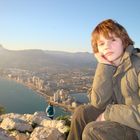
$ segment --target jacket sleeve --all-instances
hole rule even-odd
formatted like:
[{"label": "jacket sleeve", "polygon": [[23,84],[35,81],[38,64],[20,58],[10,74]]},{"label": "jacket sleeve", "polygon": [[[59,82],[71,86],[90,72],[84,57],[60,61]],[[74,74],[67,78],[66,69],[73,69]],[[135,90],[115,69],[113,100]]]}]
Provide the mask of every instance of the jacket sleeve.
[{"label": "jacket sleeve", "polygon": [[106,107],[106,105],[110,104],[112,102],[112,98],[114,94],[113,93],[113,82],[112,77],[113,79],[113,75],[116,69],[115,67],[111,65],[103,64],[99,63],[97,66],[97,67],[94,78],[91,92],[91,103],[94,107],[102,109],[105,109]]},{"label": "jacket sleeve", "polygon": [[121,104],[117,104],[115,105],[108,105],[104,113],[105,120],[107,120],[117,122],[119,123],[135,129],[138,130],[140,130],[140,104],[136,106],[133,105],[129,106]]},{"label": "jacket sleeve", "polygon": [[[117,105],[118,104],[114,105],[108,105],[104,113],[105,120],[107,120],[114,121],[119,123],[130,127],[140,131],[140,103],[136,105],[129,105],[131,106],[119,104]],[[138,77],[139,90],[138,93],[140,99],[140,74],[139,72]]]}]

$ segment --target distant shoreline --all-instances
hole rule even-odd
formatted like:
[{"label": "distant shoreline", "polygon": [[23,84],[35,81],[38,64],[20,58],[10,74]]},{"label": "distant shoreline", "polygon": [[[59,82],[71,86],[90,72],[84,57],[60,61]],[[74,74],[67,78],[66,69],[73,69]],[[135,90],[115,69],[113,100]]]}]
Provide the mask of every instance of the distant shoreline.
[{"label": "distant shoreline", "polygon": [[30,89],[36,92],[36,93],[41,96],[46,100],[44,101],[48,101],[48,98],[52,97],[50,96],[49,96],[40,91],[31,85],[27,84],[23,82],[17,81],[17,80],[6,77],[1,77],[7,80],[15,81],[17,84],[20,84],[28,88],[29,89]]},{"label": "distant shoreline", "polygon": [[17,81],[17,80],[6,77],[1,77],[6,80],[10,80],[16,82],[18,84],[20,84],[28,88],[29,89],[30,89],[34,91],[40,96],[44,98],[45,102],[48,102],[46,103],[50,102],[55,106],[57,106],[62,108],[67,112],[71,112],[71,114],[74,110],[74,108],[63,104],[62,103],[58,103],[53,101],[50,101],[50,97],[52,96],[49,96],[40,91],[33,86],[22,82]]}]

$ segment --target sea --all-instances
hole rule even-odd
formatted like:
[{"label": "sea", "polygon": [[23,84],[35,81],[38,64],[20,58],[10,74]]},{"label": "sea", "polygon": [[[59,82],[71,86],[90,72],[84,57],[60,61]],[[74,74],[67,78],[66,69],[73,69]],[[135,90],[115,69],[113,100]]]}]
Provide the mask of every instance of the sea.
[{"label": "sea", "polygon": [[[27,87],[22,84],[16,82],[16,81],[0,78],[0,106],[3,106],[5,109],[6,113],[13,113],[28,114],[26,113],[32,114],[35,112],[45,111],[48,104],[44,98],[35,91]],[[76,99],[76,100],[80,102],[87,103],[88,101],[88,99],[86,93],[77,93],[71,95]],[[67,115],[68,115],[72,114],[70,112],[66,112],[63,108],[59,107],[55,107],[55,117]]]}]

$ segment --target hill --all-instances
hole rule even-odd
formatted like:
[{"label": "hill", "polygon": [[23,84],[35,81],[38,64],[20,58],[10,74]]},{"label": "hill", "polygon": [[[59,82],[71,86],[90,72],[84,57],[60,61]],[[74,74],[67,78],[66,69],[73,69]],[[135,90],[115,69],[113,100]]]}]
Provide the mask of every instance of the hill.
[{"label": "hill", "polygon": [[86,52],[80,52],[74,53],[66,52],[39,50],[17,50],[19,51],[12,50],[8,50],[1,46],[0,44],[0,67],[3,68],[15,68],[26,69],[36,71],[46,71],[61,70],[80,69],[90,68],[95,67],[96,63],[96,61],[93,56],[93,54]]}]

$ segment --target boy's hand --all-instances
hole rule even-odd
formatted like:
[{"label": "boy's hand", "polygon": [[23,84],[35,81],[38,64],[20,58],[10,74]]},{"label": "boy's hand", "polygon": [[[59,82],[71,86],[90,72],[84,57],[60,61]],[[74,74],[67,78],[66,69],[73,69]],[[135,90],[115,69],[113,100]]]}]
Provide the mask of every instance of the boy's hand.
[{"label": "boy's hand", "polygon": [[114,65],[113,62],[108,60],[103,54],[99,53],[95,53],[95,57],[99,63],[107,64]]},{"label": "boy's hand", "polygon": [[104,114],[103,112],[102,114],[100,114],[96,120],[97,121],[105,121]]}]

